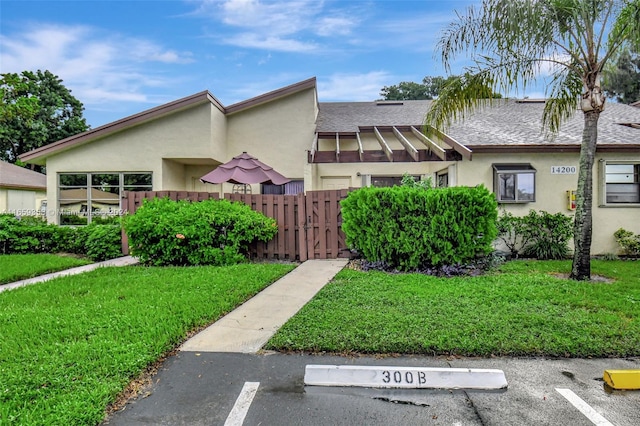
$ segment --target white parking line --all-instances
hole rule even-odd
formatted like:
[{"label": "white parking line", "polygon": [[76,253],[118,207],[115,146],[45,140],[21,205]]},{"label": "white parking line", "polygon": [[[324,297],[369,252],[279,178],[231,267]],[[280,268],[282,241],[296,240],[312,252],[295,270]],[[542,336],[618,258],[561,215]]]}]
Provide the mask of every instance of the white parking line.
[{"label": "white parking line", "polygon": [[243,387],[225,423],[225,426],[241,426],[243,423],[250,406],[260,384],[259,382],[245,382]]},{"label": "white parking line", "polygon": [[610,422],[597,412],[583,400],[570,390],[561,388],[554,389],[563,396],[582,413],[593,423],[598,426],[614,426]]}]

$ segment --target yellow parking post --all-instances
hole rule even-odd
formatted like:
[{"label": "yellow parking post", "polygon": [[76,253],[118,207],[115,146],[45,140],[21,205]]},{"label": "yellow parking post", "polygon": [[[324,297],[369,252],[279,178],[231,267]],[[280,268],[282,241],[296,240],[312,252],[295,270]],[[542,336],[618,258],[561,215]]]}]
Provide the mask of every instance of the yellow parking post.
[{"label": "yellow parking post", "polygon": [[619,390],[640,390],[640,369],[633,370],[604,370],[604,380],[611,388]]}]

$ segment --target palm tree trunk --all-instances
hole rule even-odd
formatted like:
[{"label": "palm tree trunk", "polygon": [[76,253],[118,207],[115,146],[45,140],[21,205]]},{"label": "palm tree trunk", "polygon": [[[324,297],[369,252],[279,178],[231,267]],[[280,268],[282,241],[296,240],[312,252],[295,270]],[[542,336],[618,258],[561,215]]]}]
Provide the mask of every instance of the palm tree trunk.
[{"label": "palm tree trunk", "polygon": [[585,122],[583,131],[579,165],[579,172],[576,199],[576,207],[574,225],[574,252],[572,268],[570,278],[577,280],[590,280],[590,266],[592,234],[593,176],[593,168],[597,139],[597,125],[600,114],[600,110],[584,111],[584,118]]}]

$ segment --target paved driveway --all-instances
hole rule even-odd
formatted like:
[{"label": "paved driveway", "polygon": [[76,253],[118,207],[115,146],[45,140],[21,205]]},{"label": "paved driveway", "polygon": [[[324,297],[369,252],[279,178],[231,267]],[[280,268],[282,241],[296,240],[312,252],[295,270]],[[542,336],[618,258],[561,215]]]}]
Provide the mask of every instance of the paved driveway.
[{"label": "paved driveway", "polygon": [[[640,424],[640,392],[607,392],[602,381],[603,369],[617,368],[639,368],[640,360],[607,359],[603,360],[565,359],[556,360],[499,358],[491,359],[450,359],[425,357],[359,358],[315,355],[257,354],[181,352],[168,360],[155,378],[147,396],[133,401],[104,424],[113,425],[411,425],[594,425],[636,426]],[[498,368],[505,372],[509,385],[506,391],[393,390],[385,389],[305,387],[303,381],[306,364],[368,365],[432,367]],[[246,383],[253,383],[255,394],[246,394]]]}]

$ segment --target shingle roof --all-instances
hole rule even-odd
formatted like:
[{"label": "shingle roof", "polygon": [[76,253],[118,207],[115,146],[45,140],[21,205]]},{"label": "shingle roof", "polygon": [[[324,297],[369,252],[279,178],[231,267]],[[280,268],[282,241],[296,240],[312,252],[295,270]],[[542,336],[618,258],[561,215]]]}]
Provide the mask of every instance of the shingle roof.
[{"label": "shingle roof", "polygon": [[27,189],[46,190],[46,175],[2,161],[0,161],[0,187],[7,188]]},{"label": "shingle roof", "polygon": [[421,126],[431,101],[420,100],[420,101],[376,102],[320,102],[317,128],[317,132],[357,132],[360,126],[391,126],[414,125]]},{"label": "shingle roof", "polygon": [[[482,108],[471,114],[462,122],[458,122],[445,132],[461,143],[468,146],[489,145],[505,146],[524,145],[580,145],[584,123],[583,116],[579,111],[567,122],[562,125],[561,130],[555,139],[549,140],[545,138],[541,122],[544,102],[522,102],[514,100],[498,100],[490,107]],[[375,102],[353,102],[319,103],[320,110],[317,125],[317,132],[356,132],[360,126],[421,125],[431,101],[403,101],[392,104],[381,105]],[[607,103],[605,110],[600,117],[598,128],[598,144],[640,145],[640,129],[630,127],[620,124],[640,123],[640,109],[621,104]]]}]

